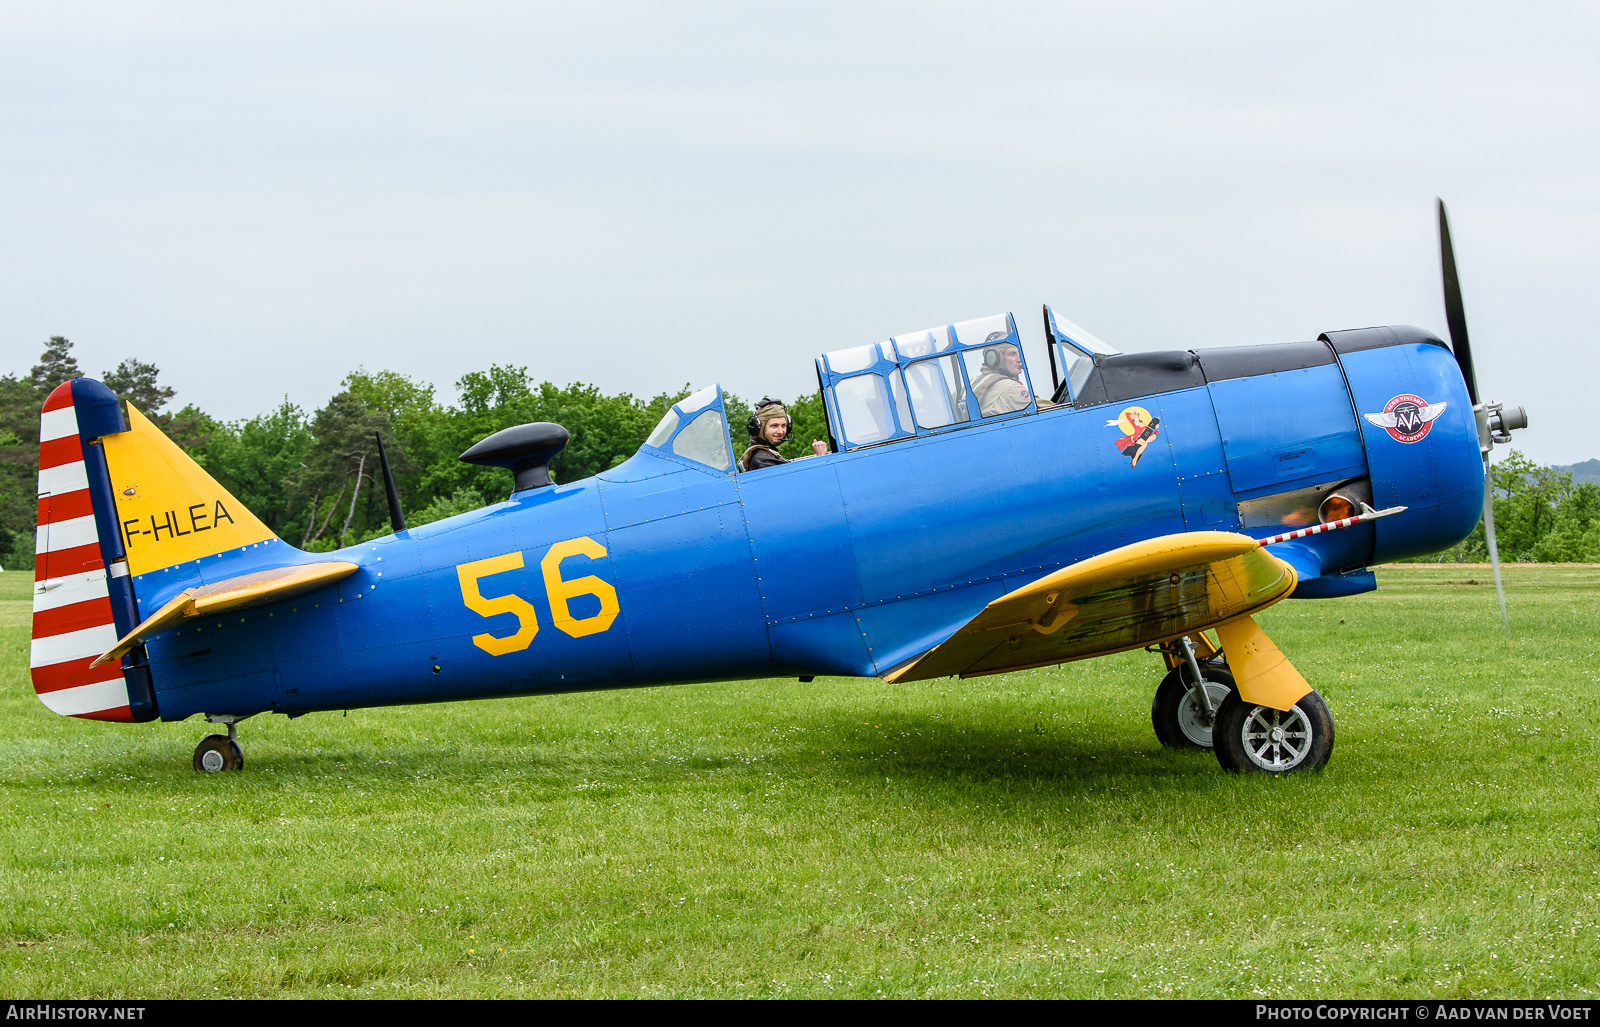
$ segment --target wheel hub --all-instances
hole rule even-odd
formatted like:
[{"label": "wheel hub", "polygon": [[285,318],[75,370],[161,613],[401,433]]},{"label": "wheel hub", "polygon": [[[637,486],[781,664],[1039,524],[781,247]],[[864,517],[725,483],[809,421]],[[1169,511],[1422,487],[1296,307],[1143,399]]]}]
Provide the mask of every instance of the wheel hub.
[{"label": "wheel hub", "polygon": [[219,750],[211,749],[201,755],[201,763],[204,770],[209,773],[217,773],[223,770],[226,762],[223,754]]},{"label": "wheel hub", "polygon": [[1257,766],[1264,770],[1278,772],[1291,770],[1305,760],[1312,747],[1312,726],[1304,713],[1297,707],[1286,713],[1265,707],[1256,707],[1245,720],[1241,733],[1246,756]]},{"label": "wheel hub", "polygon": [[1188,740],[1196,745],[1209,748],[1213,743],[1214,712],[1231,690],[1221,683],[1206,681],[1205,686],[1211,702],[1211,710],[1206,710],[1196,689],[1189,689],[1178,709],[1178,726]]}]

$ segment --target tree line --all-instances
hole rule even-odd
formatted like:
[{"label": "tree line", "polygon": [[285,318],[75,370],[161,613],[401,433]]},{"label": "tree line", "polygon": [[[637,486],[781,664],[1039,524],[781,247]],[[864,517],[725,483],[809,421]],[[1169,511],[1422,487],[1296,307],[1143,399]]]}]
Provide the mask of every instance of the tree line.
[{"label": "tree line", "polygon": [[[556,481],[575,481],[615,466],[635,453],[670,406],[690,393],[689,387],[645,399],[626,393],[607,395],[594,385],[536,382],[524,367],[495,365],[457,380],[455,402],[441,402],[433,386],[391,371],[353,371],[326,405],[309,413],[289,401],[255,417],[234,421],[217,420],[192,403],[172,411],[174,391],[160,384],[156,366],[130,358],[98,378],[147,416],[283,540],[309,551],[329,551],[390,532],[376,440],[381,436],[409,526],[417,526],[504,499],[513,484],[509,470],[461,464],[459,455],[479,440],[503,428],[534,421],[553,421],[569,429],[572,441],[549,465]],[[46,395],[59,383],[84,374],[72,354],[70,340],[53,336],[29,374],[0,375],[0,561],[6,569],[32,569],[36,512],[39,412]],[[814,393],[788,404],[795,423],[795,435],[780,448],[790,458],[808,453],[811,438],[827,438],[820,398]],[[733,453],[740,455],[749,443],[744,426],[752,407],[735,395],[725,395]]]},{"label": "tree line", "polygon": [[[689,393],[689,387],[645,399],[626,393],[607,395],[594,385],[536,382],[524,367],[495,365],[459,378],[454,402],[441,402],[433,386],[391,371],[353,371],[326,405],[309,413],[288,401],[253,418],[222,422],[192,403],[171,411],[175,391],[160,384],[156,366],[130,357],[99,379],[144,413],[282,539],[302,549],[325,552],[390,532],[377,449],[381,435],[409,525],[416,526],[499,501],[511,492],[510,471],[463,464],[457,459],[470,445],[503,428],[534,421],[557,421],[571,432],[571,442],[550,464],[556,481],[575,481],[617,465],[636,452],[668,408]],[[1573,483],[1571,473],[1540,466],[1515,450],[1493,467],[1497,539],[1504,561],[1600,562],[1600,485]],[[83,374],[65,337],[53,336],[29,373],[0,375],[0,565],[13,571],[33,566],[40,406],[55,385]],[[780,449],[791,458],[808,453],[811,438],[828,439],[821,401],[815,391],[788,404],[795,430]],[[725,395],[733,452],[741,455],[748,442],[744,425],[752,407],[737,396]],[[1429,559],[1480,561],[1488,558],[1482,523],[1461,545]]]},{"label": "tree line", "polygon": [[[1496,540],[1502,562],[1600,562],[1600,486],[1592,482],[1574,483],[1572,472],[1538,465],[1515,449],[1492,467]],[[1481,519],[1471,535],[1458,546],[1425,559],[1433,561],[1486,562],[1488,558],[1485,526]]]}]

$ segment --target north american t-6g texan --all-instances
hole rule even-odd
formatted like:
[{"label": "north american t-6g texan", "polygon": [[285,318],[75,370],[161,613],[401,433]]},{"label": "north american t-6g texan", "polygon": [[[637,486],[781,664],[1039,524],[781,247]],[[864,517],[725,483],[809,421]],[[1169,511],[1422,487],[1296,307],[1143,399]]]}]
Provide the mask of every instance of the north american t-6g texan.
[{"label": "north american t-6g texan", "polygon": [[243,767],[236,725],[249,716],[607,688],[776,676],[862,675],[901,683],[951,675],[967,678],[1149,648],[1166,666],[1151,707],[1155,732],[1165,746],[1211,746],[1224,769],[1281,773],[1322,767],[1335,738],[1327,705],[1252,617],[1280,600],[1351,596],[1377,587],[1371,564],[1448,548],[1493,514],[1484,488],[1490,447],[1527,423],[1522,409],[1479,400],[1443,204],[1438,207],[1450,345],[1411,326],[1329,331],[1308,342],[1122,354],[1044,308],[1053,391],[1037,396],[1011,314],[966,321],[827,352],[815,361],[831,440],[827,454],[744,472],[732,451],[720,387],[710,386],[675,404],[632,458],[587,480],[552,484],[547,465],[569,438],[558,424],[520,425],[483,439],[461,459],[511,469],[515,486],[505,502],[408,530],[387,472],[393,534],[328,554],[304,553],[281,540],[144,417],[95,380],[75,379],[54,389],[42,409],[31,673],[40,700],[59,715],[127,722],[205,717],[228,728],[199,742],[192,763],[203,772]]}]

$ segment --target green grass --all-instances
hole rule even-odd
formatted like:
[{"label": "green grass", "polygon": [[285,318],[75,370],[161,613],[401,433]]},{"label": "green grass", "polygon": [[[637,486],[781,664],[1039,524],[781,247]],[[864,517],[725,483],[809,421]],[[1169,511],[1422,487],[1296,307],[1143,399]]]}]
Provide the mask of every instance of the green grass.
[{"label": "green grass", "polygon": [[1280,603],[1261,621],[1331,705],[1338,741],[1326,772],[1278,779],[1223,775],[1209,753],[1161,751],[1148,724],[1158,660],[1142,653],[1001,677],[892,686],[874,680],[760,681],[250,720],[241,726],[245,772],[202,777],[188,763],[205,724],[105,725],[57,717],[40,706],[27,682],[27,575],[0,574],[0,993],[16,996],[1526,996],[1593,997],[1600,989],[1599,568],[1508,568],[1516,646],[1503,644],[1482,568],[1380,569],[1380,592],[1344,601]]}]

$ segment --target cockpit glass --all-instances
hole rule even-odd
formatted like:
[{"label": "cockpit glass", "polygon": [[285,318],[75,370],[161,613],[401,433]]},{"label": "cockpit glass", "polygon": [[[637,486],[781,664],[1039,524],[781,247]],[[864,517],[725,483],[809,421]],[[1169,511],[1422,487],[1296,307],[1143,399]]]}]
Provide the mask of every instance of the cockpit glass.
[{"label": "cockpit glass", "polygon": [[953,326],[957,341],[964,345],[978,345],[1006,338],[1011,335],[1010,319],[1005,313],[958,323]]},{"label": "cockpit glass", "polygon": [[894,346],[899,355],[904,358],[923,356],[948,349],[950,345],[950,334],[948,325],[933,328],[898,336],[893,339]]},{"label": "cockpit glass", "polygon": [[718,387],[714,384],[699,390],[677,404],[678,408],[687,416],[709,405],[718,398]]},{"label": "cockpit glass", "polygon": [[680,432],[672,442],[672,452],[679,456],[725,471],[732,467],[732,458],[728,433],[724,419],[719,409],[704,410]]},{"label": "cockpit glass", "polygon": [[844,379],[835,386],[835,400],[843,425],[844,435],[852,445],[864,445],[884,440],[893,433],[893,425],[888,412],[883,378],[875,374],[865,374]]},{"label": "cockpit glass", "polygon": [[866,369],[879,360],[879,352],[876,344],[835,351],[825,355],[829,369],[835,373],[847,373]]},{"label": "cockpit glass", "polygon": [[1069,381],[1070,396],[1074,399],[1080,395],[1082,390],[1094,368],[1093,360],[1089,357],[1081,354],[1072,354],[1067,376]]},{"label": "cockpit glass", "polygon": [[647,444],[658,448],[664,445],[678,426],[680,419],[676,410],[670,408],[646,440]]},{"label": "cockpit glass", "polygon": [[818,378],[831,428],[844,451],[992,418],[1038,410],[1013,316],[1003,313],[896,335],[885,342],[828,353],[817,360]]},{"label": "cockpit glass", "polygon": [[911,363],[905,370],[904,377],[917,424],[920,428],[930,429],[968,420],[965,387],[954,355]]},{"label": "cockpit glass", "polygon": [[900,429],[907,432],[914,431],[912,417],[905,384],[901,370],[897,368],[889,374],[890,391],[893,398],[894,409],[899,421]]},{"label": "cockpit glass", "polygon": [[1087,353],[1105,355],[1117,355],[1121,352],[1078,325],[1053,313],[1052,318],[1058,334],[1071,344]]},{"label": "cockpit glass", "polygon": [[968,377],[979,405],[978,413],[981,418],[1017,412],[1026,409],[1033,400],[1017,347],[1010,343],[998,343],[984,348],[965,351],[962,355],[966,364]]},{"label": "cockpit glass", "polygon": [[1058,364],[1065,373],[1070,399],[1076,401],[1094,368],[1094,355],[1115,355],[1120,352],[1080,326],[1050,311],[1050,323],[1055,342]]}]

